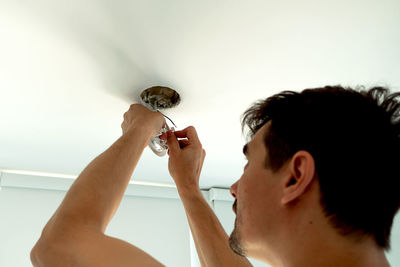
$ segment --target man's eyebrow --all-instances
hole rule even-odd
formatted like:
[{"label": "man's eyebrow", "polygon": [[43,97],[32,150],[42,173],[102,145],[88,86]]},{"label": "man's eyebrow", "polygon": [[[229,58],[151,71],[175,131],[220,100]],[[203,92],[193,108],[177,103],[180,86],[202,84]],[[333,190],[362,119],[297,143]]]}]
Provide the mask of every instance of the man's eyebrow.
[{"label": "man's eyebrow", "polygon": [[244,145],[243,148],[243,154],[247,156],[249,152],[248,143]]}]

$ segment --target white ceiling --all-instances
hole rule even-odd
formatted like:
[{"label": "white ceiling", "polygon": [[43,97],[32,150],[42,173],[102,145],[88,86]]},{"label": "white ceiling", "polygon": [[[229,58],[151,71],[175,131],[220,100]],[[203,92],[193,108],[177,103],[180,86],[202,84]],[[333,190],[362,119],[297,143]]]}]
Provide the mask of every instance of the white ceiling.
[{"label": "white ceiling", "polygon": [[[398,91],[400,87],[400,4],[399,0],[353,1],[345,0],[325,1],[313,0],[291,1],[248,1],[208,0],[198,1],[176,0],[111,1],[87,0],[42,0],[10,1],[0,0],[0,128],[0,168],[58,173],[76,175],[95,157],[112,144],[122,134],[120,126],[123,114],[136,99],[142,90],[154,85],[162,85],[174,88],[180,93],[182,100],[178,107],[164,112],[181,129],[191,125],[195,126],[207,154],[200,181],[201,188],[228,187],[241,176],[245,162],[241,150],[247,139],[241,134],[240,116],[252,102],[284,90],[300,90],[329,84],[356,85],[386,85]],[[172,183],[167,166],[168,156],[159,159],[150,149],[146,148],[133,176],[136,180]]]}]

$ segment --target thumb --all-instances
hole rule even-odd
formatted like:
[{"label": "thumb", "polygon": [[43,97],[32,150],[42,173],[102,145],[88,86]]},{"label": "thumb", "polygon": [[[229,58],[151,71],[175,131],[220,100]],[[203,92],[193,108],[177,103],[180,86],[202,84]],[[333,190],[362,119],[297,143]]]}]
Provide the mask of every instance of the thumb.
[{"label": "thumb", "polygon": [[168,131],[167,143],[169,150],[173,152],[173,153],[177,151],[180,148],[179,145],[178,141],[174,133],[175,132],[170,131],[169,133]]}]

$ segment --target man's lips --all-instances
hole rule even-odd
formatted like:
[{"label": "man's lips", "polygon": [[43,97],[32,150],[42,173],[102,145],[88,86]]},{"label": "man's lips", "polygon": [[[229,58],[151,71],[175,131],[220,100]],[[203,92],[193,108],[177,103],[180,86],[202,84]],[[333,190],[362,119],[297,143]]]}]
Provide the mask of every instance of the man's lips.
[{"label": "man's lips", "polygon": [[236,214],[237,214],[236,211],[237,200],[235,199],[234,203],[232,207],[233,212]]}]

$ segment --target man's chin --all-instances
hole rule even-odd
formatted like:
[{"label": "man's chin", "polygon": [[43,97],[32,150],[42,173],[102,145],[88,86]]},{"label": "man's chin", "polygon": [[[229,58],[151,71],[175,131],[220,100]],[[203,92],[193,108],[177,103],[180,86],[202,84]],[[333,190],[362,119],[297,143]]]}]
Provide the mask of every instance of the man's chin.
[{"label": "man's chin", "polygon": [[236,223],[237,222],[235,219],[235,226],[229,238],[229,244],[232,250],[237,254],[241,256],[246,256],[246,252],[243,247],[242,244],[242,240],[238,231]]}]

